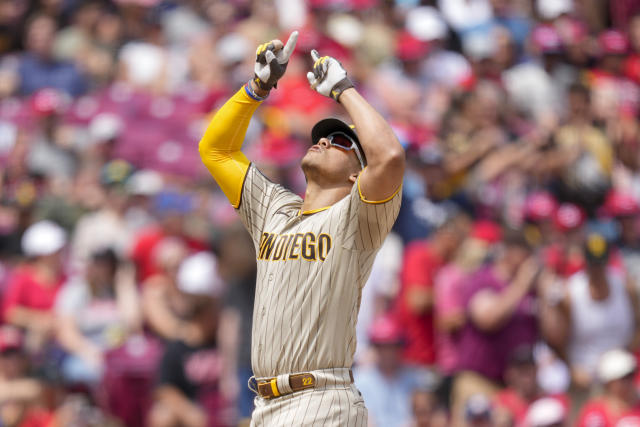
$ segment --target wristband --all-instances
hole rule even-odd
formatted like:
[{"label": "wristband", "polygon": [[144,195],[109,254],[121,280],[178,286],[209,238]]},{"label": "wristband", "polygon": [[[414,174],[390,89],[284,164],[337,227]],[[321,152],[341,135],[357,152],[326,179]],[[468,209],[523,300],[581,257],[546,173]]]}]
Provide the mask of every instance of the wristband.
[{"label": "wristband", "polygon": [[245,92],[249,97],[255,100],[260,102],[265,100],[268,96],[268,93],[266,96],[262,97],[256,94],[251,87],[250,82],[247,82],[244,86]]},{"label": "wristband", "polygon": [[347,76],[345,78],[336,83],[330,92],[330,97],[339,103],[339,98],[343,91],[355,87],[351,81]]}]

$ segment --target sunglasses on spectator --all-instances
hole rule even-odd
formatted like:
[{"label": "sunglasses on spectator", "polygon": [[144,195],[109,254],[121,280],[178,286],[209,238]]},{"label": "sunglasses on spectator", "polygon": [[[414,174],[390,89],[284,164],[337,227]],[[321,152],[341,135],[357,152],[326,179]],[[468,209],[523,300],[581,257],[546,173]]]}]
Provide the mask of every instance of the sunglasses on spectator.
[{"label": "sunglasses on spectator", "polygon": [[342,132],[337,131],[330,134],[326,137],[330,145],[346,151],[354,150],[362,168],[366,167],[365,166],[364,160],[359,148],[355,141],[351,137],[346,134]]}]

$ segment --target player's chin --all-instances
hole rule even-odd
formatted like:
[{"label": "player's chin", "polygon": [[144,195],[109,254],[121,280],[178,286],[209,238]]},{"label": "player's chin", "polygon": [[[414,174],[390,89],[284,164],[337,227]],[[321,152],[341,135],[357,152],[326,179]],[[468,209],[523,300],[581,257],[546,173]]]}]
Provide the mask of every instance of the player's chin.
[{"label": "player's chin", "polygon": [[314,161],[314,157],[319,153],[315,151],[308,151],[303,157],[301,161],[301,166],[304,168],[311,165],[315,163]]}]

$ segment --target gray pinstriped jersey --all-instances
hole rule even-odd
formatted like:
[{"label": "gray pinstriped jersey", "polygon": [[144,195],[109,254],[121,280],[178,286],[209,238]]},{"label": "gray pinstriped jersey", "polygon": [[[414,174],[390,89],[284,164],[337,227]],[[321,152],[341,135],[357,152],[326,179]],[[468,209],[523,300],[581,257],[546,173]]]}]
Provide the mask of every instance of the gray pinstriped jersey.
[{"label": "gray pinstriped jersey", "polygon": [[376,253],[394,223],[399,211],[401,200],[401,191],[383,203],[367,203],[361,200],[356,184],[349,195],[327,209],[310,214],[300,214],[302,199],[285,188],[269,181],[251,164],[245,179],[239,213],[255,244],[258,270],[252,334],[252,366],[256,377],[270,377],[282,374],[351,366],[356,345],[355,328],[360,302],[361,290],[369,274]]}]

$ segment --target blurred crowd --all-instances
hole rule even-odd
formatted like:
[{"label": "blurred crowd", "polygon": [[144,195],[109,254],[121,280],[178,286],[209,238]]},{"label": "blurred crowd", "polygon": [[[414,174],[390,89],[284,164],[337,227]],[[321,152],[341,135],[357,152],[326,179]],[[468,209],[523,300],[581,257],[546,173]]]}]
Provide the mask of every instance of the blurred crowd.
[{"label": "blurred crowd", "polygon": [[251,121],[244,150],[269,178],[301,193],[306,183],[297,163],[309,144],[309,130],[319,118],[345,115],[338,104],[309,90],[305,72],[311,67],[310,49],[339,58],[363,95],[389,120],[408,155],[400,216],[376,259],[362,297],[354,371],[355,382],[363,394],[372,426],[557,426],[604,427],[640,425],[640,298],[640,0],[0,0],[0,426],[232,426],[245,424],[252,410],[250,337],[255,279],[254,247],[234,211],[198,159],[197,144],[212,113],[252,75],[257,44],[300,30],[300,40],[283,79]]}]

